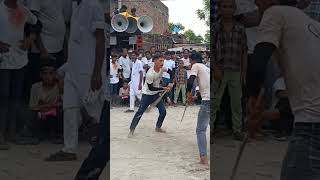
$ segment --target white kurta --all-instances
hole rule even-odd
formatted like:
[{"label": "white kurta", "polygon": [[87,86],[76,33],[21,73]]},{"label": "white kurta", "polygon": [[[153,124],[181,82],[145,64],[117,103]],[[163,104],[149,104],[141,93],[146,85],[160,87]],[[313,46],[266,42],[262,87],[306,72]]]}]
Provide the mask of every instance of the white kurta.
[{"label": "white kurta", "polygon": [[[87,104],[83,104],[83,99],[86,98],[90,90],[91,77],[93,72],[95,61],[96,53],[96,38],[94,33],[98,29],[105,29],[104,12],[100,7],[95,0],[83,0],[79,6],[75,2],[73,5],[73,12],[71,21],[71,25],[69,45],[69,49],[68,70],[65,77],[64,99],[63,104],[65,110],[67,108],[80,107]],[[105,61],[102,70],[102,76],[104,85],[106,82],[106,65]],[[98,114],[91,114],[95,117],[100,117],[100,110]],[[88,109],[98,109],[88,107],[86,111],[91,111]],[[103,87],[107,87],[105,84]]]},{"label": "white kurta", "polygon": [[[141,90],[138,89],[140,80],[140,72],[143,72],[143,66],[141,61],[140,60],[136,60],[136,62],[132,62],[132,70],[131,74],[130,91],[130,95],[136,95],[134,96],[141,94]],[[143,85],[143,81],[142,84],[140,85]]]}]

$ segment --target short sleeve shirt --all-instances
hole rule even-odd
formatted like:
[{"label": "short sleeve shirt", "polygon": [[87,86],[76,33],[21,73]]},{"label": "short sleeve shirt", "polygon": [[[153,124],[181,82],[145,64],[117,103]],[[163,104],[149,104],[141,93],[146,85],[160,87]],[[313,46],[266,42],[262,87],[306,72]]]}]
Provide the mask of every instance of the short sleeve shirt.
[{"label": "short sleeve shirt", "polygon": [[283,70],[290,102],[295,118],[295,122],[320,122],[320,73],[319,69],[320,65],[320,53],[319,49],[320,45],[320,23],[312,19],[302,11],[294,7],[284,6],[273,6],[265,11],[259,27],[259,34],[258,43],[265,42],[271,43],[277,47],[280,54],[280,64]]},{"label": "short sleeve shirt", "polygon": [[154,71],[154,69],[153,67],[149,69],[146,75],[146,79],[144,85],[142,89],[142,93],[148,95],[154,95],[158,93],[158,91],[150,91],[148,87],[148,84],[152,84],[154,88],[155,87],[160,87],[160,82],[162,78],[163,72],[165,72],[169,70],[165,67],[164,67],[158,72]]},{"label": "short sleeve shirt", "polygon": [[193,75],[197,77],[197,80],[202,100],[210,100],[210,69],[206,66],[204,64],[198,63],[194,63],[191,69],[190,75]]}]

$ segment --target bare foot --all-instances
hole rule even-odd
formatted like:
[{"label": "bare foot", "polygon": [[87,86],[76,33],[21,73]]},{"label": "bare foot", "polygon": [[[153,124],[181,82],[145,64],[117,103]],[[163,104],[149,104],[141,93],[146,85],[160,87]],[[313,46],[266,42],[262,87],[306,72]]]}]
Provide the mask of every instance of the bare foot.
[{"label": "bare foot", "polygon": [[134,135],[134,130],[130,129],[130,131],[128,135],[128,138],[132,138]]},{"label": "bare foot", "polygon": [[166,131],[160,128],[155,128],[155,131],[161,133],[166,133]]},{"label": "bare foot", "polygon": [[205,165],[208,166],[209,164],[208,165],[208,160],[207,156],[200,156],[200,163],[201,165]]}]

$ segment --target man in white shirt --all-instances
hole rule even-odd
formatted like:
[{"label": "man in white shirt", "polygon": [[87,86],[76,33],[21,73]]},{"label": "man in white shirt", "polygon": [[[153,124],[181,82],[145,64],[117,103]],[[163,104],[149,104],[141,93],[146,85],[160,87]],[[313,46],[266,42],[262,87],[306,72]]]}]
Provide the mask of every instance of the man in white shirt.
[{"label": "man in white shirt", "polygon": [[[174,61],[172,60],[171,59],[171,53],[168,51],[166,52],[165,53],[164,67],[171,70],[174,74],[176,66]],[[162,82],[164,87],[165,87],[170,83],[170,79],[175,77],[170,77],[170,74],[166,72],[164,72],[163,75]],[[173,91],[169,91],[167,96],[164,96],[165,100],[168,96],[170,99],[166,99],[169,101],[170,104],[173,100]]]},{"label": "man in white shirt", "polygon": [[128,52],[127,48],[123,48],[122,56],[120,57],[118,61],[123,70],[123,75],[125,79],[129,82],[130,80],[131,71],[132,63],[130,60],[129,55],[128,57]]},{"label": "man in white shirt", "polygon": [[[149,106],[150,105],[160,97],[160,93],[161,91],[168,92],[173,86],[173,71],[164,67],[164,59],[162,55],[158,54],[158,55],[153,56],[154,62],[154,67],[150,68],[146,76],[146,81],[143,87],[142,92],[142,97],[140,105],[138,110],[133,118],[133,119],[130,126],[130,131],[128,136],[131,137],[134,135],[134,132],[142,116],[145,111]],[[162,100],[155,106],[157,107],[159,111],[159,115],[155,130],[155,131],[160,133],[164,133],[167,131],[165,131],[161,128],[166,115],[166,111],[165,106]],[[164,72],[168,72],[171,76],[170,82],[167,87],[160,87],[160,83],[163,73]]]},{"label": "man in white shirt", "polygon": [[193,98],[191,91],[195,80],[197,77],[197,79],[202,100],[200,109],[198,115],[197,127],[196,129],[197,139],[200,157],[200,164],[207,165],[208,165],[207,148],[206,131],[209,124],[210,118],[210,68],[206,67],[202,62],[202,58],[201,54],[197,53],[193,53],[190,57],[191,70],[190,77],[188,80],[187,88],[188,98],[188,104],[192,104]]},{"label": "man in white shirt", "polygon": [[[73,5],[73,12],[71,22],[71,26],[68,56],[68,66],[64,81],[64,94],[63,98],[64,118],[64,148],[60,151],[46,158],[47,161],[71,161],[77,159],[76,152],[78,145],[78,129],[81,123],[81,116],[80,109],[85,108],[88,112],[88,114],[94,118],[99,118],[103,104],[103,99],[99,98],[103,93],[103,87],[107,87],[103,83],[107,82],[106,74],[105,51],[105,35],[104,31],[105,25],[104,12],[97,0],[83,0],[81,1],[75,1]],[[89,95],[93,93],[93,99],[88,99]],[[94,108],[89,108],[90,104],[94,105]]]},{"label": "man in white shirt", "polygon": [[139,55],[137,51],[133,51],[129,53],[132,64],[131,76],[130,87],[130,108],[125,112],[134,112],[134,107],[136,99],[136,96],[141,102],[141,98],[142,94],[141,92],[143,83],[143,66],[141,61],[137,59],[138,54]]},{"label": "man in white shirt", "polygon": [[6,134],[8,125],[10,138],[15,138],[16,128],[17,113],[16,111],[21,103],[24,77],[24,68],[28,62],[27,55],[27,51],[30,47],[33,40],[34,34],[25,39],[24,32],[25,23],[36,24],[38,19],[26,8],[20,4],[17,3],[17,0],[6,0],[0,3],[0,75],[0,83],[1,81],[0,91],[0,149],[8,149],[9,147],[5,142],[4,136],[8,135]]},{"label": "man in white shirt", "polygon": [[63,65],[65,61],[64,56],[63,50],[66,32],[66,26],[70,21],[72,9],[72,0],[58,0],[54,1],[50,0],[31,0],[30,10],[38,17],[42,24],[42,31],[38,40],[38,45],[40,52],[40,58],[45,59],[50,58],[55,59],[56,69]]},{"label": "man in white shirt", "polygon": [[249,75],[248,84],[250,96],[249,103],[250,114],[249,125],[250,134],[253,136],[263,123],[257,118],[263,109],[263,104],[256,105],[256,100],[263,82],[267,64],[274,51],[277,51],[281,55],[280,62],[284,77],[290,103],[295,118],[293,134],[289,143],[288,150],[282,165],[281,180],[311,180],[320,179],[320,141],[319,137],[320,129],[320,73],[319,69],[320,65],[320,53],[319,49],[320,43],[320,34],[319,36],[320,23],[312,19],[299,9],[291,6],[296,6],[296,1],[280,0],[276,2],[272,0],[256,0],[256,4],[263,15],[259,27],[259,31],[258,42],[254,51],[254,58],[253,62],[249,68]]}]

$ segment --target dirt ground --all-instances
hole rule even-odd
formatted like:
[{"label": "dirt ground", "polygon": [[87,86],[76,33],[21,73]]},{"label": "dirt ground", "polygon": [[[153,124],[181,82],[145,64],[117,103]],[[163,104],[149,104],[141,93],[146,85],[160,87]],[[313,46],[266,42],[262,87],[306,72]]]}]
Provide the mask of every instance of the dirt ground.
[{"label": "dirt ground", "polygon": [[[274,140],[271,138],[267,138],[263,141],[253,141],[247,144],[242,156],[237,173],[236,180],[279,180],[282,161],[287,147],[288,142],[281,142]],[[212,169],[211,174],[212,172],[211,180],[229,180],[239,149],[241,142],[235,141],[230,138],[232,137],[226,137],[222,138],[218,138],[215,143],[215,144],[211,146],[211,154],[212,161],[211,165]]]},{"label": "dirt ground", "polygon": [[[81,143],[80,146],[78,160],[71,162],[45,162],[43,159],[48,156],[48,155],[57,151],[61,148],[61,146],[48,143],[41,143],[40,145],[32,146],[25,146],[11,145],[11,149],[8,151],[0,151],[0,180],[73,180],[82,162],[87,155],[90,150],[90,146],[86,143]],[[107,176],[106,171],[101,175],[100,180],[107,180]]]},{"label": "dirt ground", "polygon": [[[210,174],[209,168],[206,168],[198,164],[198,151],[195,131],[199,106],[188,107],[183,122],[180,122],[183,112],[184,106],[172,107],[167,108],[167,116],[162,127],[168,132],[165,134],[159,134],[154,131],[155,126],[158,115],[158,111],[156,108],[144,114],[136,130],[136,135],[132,138],[127,138],[130,123],[135,113],[123,113],[128,108],[115,108],[111,109],[111,177],[112,180],[209,180]],[[209,143],[209,129],[208,127],[207,135]]]}]

